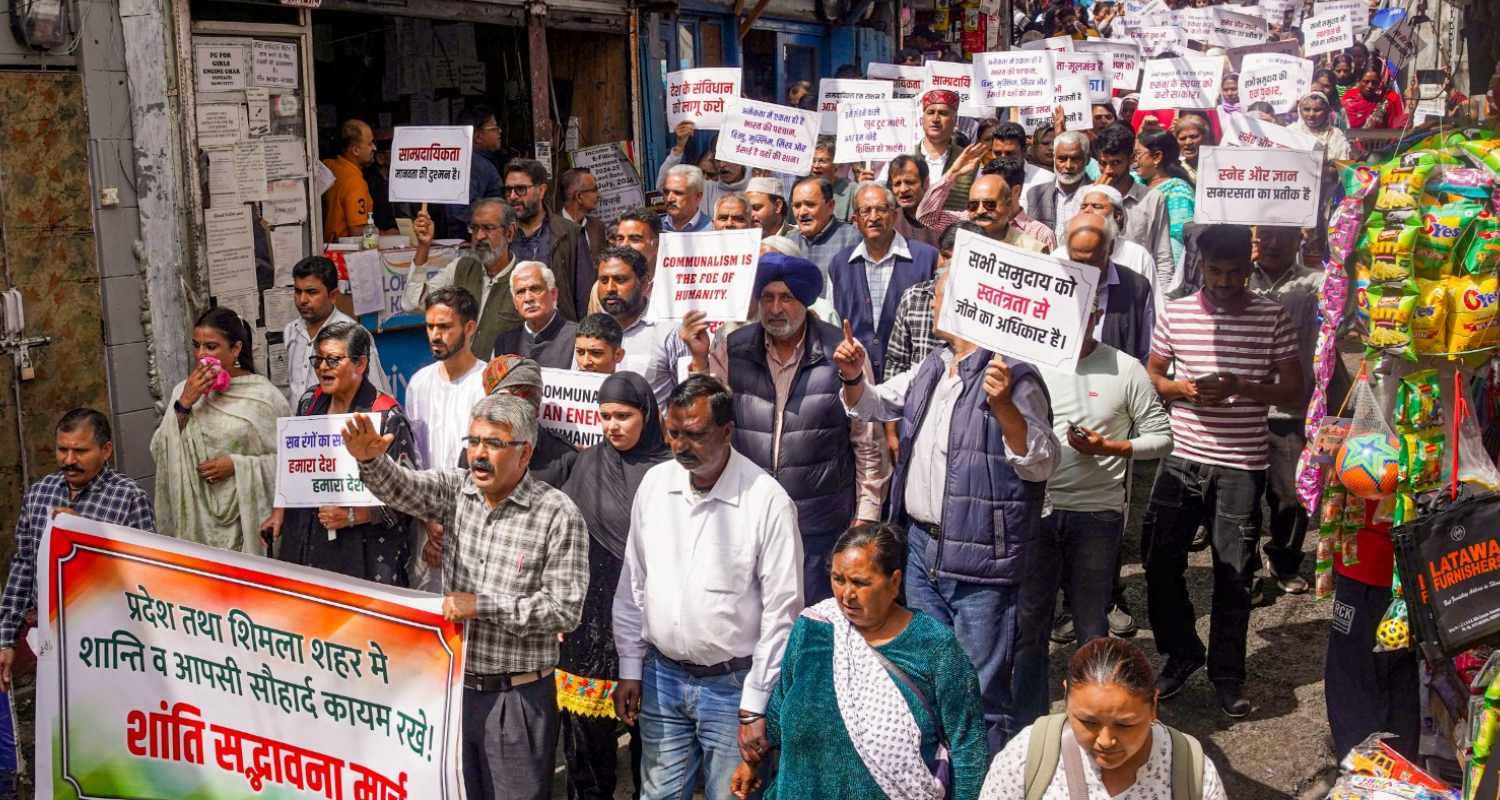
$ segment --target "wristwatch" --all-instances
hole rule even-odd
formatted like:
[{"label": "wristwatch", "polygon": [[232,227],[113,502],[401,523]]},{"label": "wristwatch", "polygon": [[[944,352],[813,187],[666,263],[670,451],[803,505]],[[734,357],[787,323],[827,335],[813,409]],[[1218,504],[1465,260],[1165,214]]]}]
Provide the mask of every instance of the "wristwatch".
[{"label": "wristwatch", "polygon": [[355,522],[355,512],[353,507],[346,508],[347,516],[347,522],[350,527],[354,526]]}]

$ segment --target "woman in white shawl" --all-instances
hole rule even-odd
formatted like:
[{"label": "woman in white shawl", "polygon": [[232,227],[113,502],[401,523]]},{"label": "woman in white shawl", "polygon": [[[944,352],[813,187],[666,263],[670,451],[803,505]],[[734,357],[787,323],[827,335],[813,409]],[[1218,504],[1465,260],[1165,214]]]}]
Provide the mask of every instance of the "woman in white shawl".
[{"label": "woman in white shawl", "polygon": [[1343,131],[1335,125],[1332,116],[1333,106],[1328,96],[1319,91],[1315,90],[1307,93],[1299,100],[1297,108],[1299,119],[1288,127],[1292,130],[1311,136],[1318,141],[1325,153],[1325,163],[1349,159],[1351,150],[1350,145]]},{"label": "woman in white shawl", "polygon": [[261,555],[265,552],[257,528],[273,508],[277,418],[290,415],[289,405],[280,390],[254,371],[249,330],[232,310],[214,307],[200,316],[193,329],[195,369],[172,393],[172,407],[153,436],[150,448],[157,467],[156,514],[159,533],[231,550]]}]

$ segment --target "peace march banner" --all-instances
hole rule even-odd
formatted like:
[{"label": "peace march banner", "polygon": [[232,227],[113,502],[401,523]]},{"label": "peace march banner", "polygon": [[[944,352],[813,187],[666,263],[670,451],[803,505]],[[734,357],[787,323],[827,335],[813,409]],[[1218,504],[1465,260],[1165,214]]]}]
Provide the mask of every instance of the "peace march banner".
[{"label": "peace march banner", "polygon": [[461,626],[441,618],[441,598],[66,515],[54,518],[38,548],[39,648],[36,733],[38,798],[198,799],[254,796],[265,799],[462,800],[460,737],[464,640]]}]

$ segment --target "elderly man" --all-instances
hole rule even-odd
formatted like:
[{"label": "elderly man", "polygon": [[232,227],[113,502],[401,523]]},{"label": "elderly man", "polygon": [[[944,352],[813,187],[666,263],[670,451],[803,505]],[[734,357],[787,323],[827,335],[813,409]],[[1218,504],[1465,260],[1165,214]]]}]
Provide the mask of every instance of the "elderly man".
[{"label": "elderly man", "polygon": [[[1157,282],[1156,262],[1154,256],[1138,244],[1121,236],[1115,239],[1110,257],[1113,262],[1144,278],[1151,287],[1158,313],[1164,300]],[[1084,190],[1079,206],[1079,213],[1091,213],[1113,220],[1120,231],[1125,230],[1126,222],[1125,201],[1121,194],[1110,185],[1097,183],[1088,185]],[[1061,258],[1069,257],[1065,241],[1053,254]]]},{"label": "elderly man", "polygon": [[548,265],[556,277],[559,310],[567,320],[577,319],[574,288],[582,280],[589,280],[588,269],[593,262],[581,228],[559,215],[552,215],[547,206],[548,172],[540,162],[529,159],[519,159],[506,166],[503,179],[506,198],[515,214],[517,229],[510,246],[518,260],[539,261]]},{"label": "elderly man", "polygon": [[832,184],[825,179],[809,177],[799,181],[793,191],[792,206],[797,232],[790,238],[802,248],[804,255],[816,265],[826,278],[833,260],[840,251],[858,244],[860,236],[853,226],[837,219],[834,214],[834,196]]},{"label": "elderly man", "polygon": [[1056,239],[1064,239],[1065,226],[1077,213],[1081,198],[1080,189],[1087,184],[1087,168],[1090,158],[1090,146],[1088,138],[1082,132],[1068,131],[1058,135],[1053,146],[1055,179],[1030,189],[1024,204],[1033,218],[1053,229]]},{"label": "elderly man", "polygon": [[908,240],[898,232],[896,224],[900,211],[893,193],[885,186],[875,183],[861,183],[854,193],[854,224],[864,239],[860,243],[835,255],[829,267],[834,305],[842,320],[851,325],[855,335],[870,355],[870,366],[877,379],[883,375],[885,351],[902,294],[913,285],[932,278],[938,257],[937,250],[923,243]]},{"label": "elderly man", "polygon": [[467,799],[513,798],[531,800],[550,797],[559,722],[553,671],[558,660],[558,638],[578,626],[588,579],[588,537],[584,519],[572,501],[528,472],[538,430],[535,407],[523,400],[503,395],[486,397],[472,408],[466,446],[469,468],[418,471],[399,466],[385,454],[392,437],[384,436],[362,415],[355,415],[342,432],[345,446],[358,463],[361,478],[374,495],[391,508],[423,519],[453,519],[454,537],[442,553],[445,619],[467,622],[462,731],[462,761]]},{"label": "elderly man", "polygon": [[678,333],[691,351],[691,373],[709,372],[727,385],[733,394],[735,448],[776,478],[796,505],[804,556],[803,576],[804,596],[810,605],[832,596],[828,578],[832,547],[838,535],[859,522],[878,520],[888,470],[872,426],[848,420],[839,401],[839,374],[830,357],[842,339],[838,328],[808,316],[807,306],[818,298],[822,276],[810,261],[773,252],[760,257],[755,284],[759,320],[734,331],[713,348],[703,312],[689,312]]},{"label": "elderly man", "polygon": [[609,244],[604,223],[594,214],[599,202],[599,192],[596,179],[587,168],[574,168],[563,172],[559,178],[559,190],[563,200],[560,216],[579,227],[589,256],[586,261],[578,262],[574,284],[574,307],[580,318],[586,311],[595,278],[594,267],[599,255]]},{"label": "elderly man", "polygon": [[574,340],[574,365],[578,371],[611,374],[616,372],[625,354],[623,343],[623,331],[613,317],[603,312],[587,315],[578,325]]},{"label": "elderly man", "polygon": [[113,456],[111,427],[107,416],[90,408],[76,408],[66,413],[54,427],[54,446],[58,470],[33,483],[24,493],[16,523],[14,538],[15,549],[0,606],[0,691],[10,692],[15,649],[28,627],[34,623],[37,605],[35,581],[39,541],[52,519],[60,513],[75,514],[84,518],[151,532],[156,531],[152,500],[136,483],[108,466]]},{"label": "elderly man", "polygon": [[1099,183],[1113,187],[1123,198],[1127,223],[1122,233],[1123,238],[1139,245],[1152,254],[1156,265],[1155,285],[1170,285],[1174,271],[1169,219],[1163,196],[1134,179],[1130,171],[1135,148],[1135,136],[1128,126],[1116,123],[1105,127],[1096,138],[1097,156],[1101,172]]},{"label": "elderly man", "polygon": [[[946,345],[929,354],[918,367],[875,386],[864,376],[865,349],[848,333],[833,355],[843,382],[843,399],[852,418],[875,421],[900,420],[900,453],[891,490],[891,521],[909,527],[909,547],[904,586],[908,604],[952,626],[978,672],[991,752],[998,752],[1017,731],[1011,676],[1016,643],[1020,585],[1038,528],[1047,481],[1059,460],[1059,443],[1052,429],[1050,404],[1042,378],[1033,366],[982,350],[975,344],[938,330]],[[946,275],[941,273],[934,284],[933,315],[942,307]]]},{"label": "elderly man", "polygon": [[710,221],[701,209],[704,197],[704,177],[701,169],[691,165],[678,164],[667,169],[662,183],[666,212],[661,218],[660,225],[662,230],[673,232],[695,232],[709,229]]},{"label": "elderly man", "polygon": [[1070,260],[1100,269],[1097,304],[1104,311],[1093,320],[1092,336],[1096,340],[1128,354],[1143,364],[1150,352],[1151,338],[1155,323],[1155,312],[1151,289],[1146,279],[1116,264],[1111,257],[1114,241],[1120,234],[1114,219],[1083,211],[1068,224],[1066,232]]},{"label": "elderly man", "polygon": [[[712,210],[723,195],[749,191],[749,183],[752,179],[744,166],[730,162],[715,159],[716,170],[710,175],[704,175],[700,207]],[[658,169],[656,188],[665,193],[667,189],[667,180],[673,168],[682,164],[686,145],[696,131],[694,122],[684,121],[679,123],[674,132],[675,140],[674,145]]]},{"label": "elderly man", "polygon": [[1020,202],[1023,211],[1029,211],[1026,199],[1032,188],[1046,183],[1055,179],[1055,175],[1051,170],[1036,166],[1025,160],[1027,136],[1023,127],[1017,123],[1007,121],[998,125],[990,142],[991,147],[990,152],[993,159],[1008,158],[1021,160],[1024,165],[1024,176]]},{"label": "elderly man", "polygon": [[[338,269],[331,260],[322,256],[308,256],[293,266],[293,299],[300,318],[288,322],[281,332],[287,348],[289,401],[294,405],[306,390],[318,384],[318,376],[308,360],[314,353],[313,342],[324,327],[341,322],[359,324],[355,319],[336,307],[340,295]],[[378,391],[390,393],[389,384],[380,361],[378,351],[372,344],[367,375]]]},{"label": "elderly man", "polygon": [[534,360],[542,367],[568,369],[572,362],[572,345],[577,325],[563,318],[557,309],[558,291],[554,274],[547,265],[536,261],[518,262],[510,274],[509,287],[513,305],[524,321],[520,327],[502,332],[495,337],[492,354],[517,354]]},{"label": "elderly man", "polygon": [[1050,228],[1026,215],[1021,209],[1020,199],[1025,163],[1014,158],[993,159],[981,169],[971,188],[966,212],[957,214],[942,209],[945,199],[957,176],[976,171],[980,160],[988,156],[988,148],[981,142],[964,150],[954,168],[932,188],[922,202],[918,212],[929,227],[942,231],[954,223],[967,220],[975,222],[987,237],[1029,250],[1046,253],[1055,248],[1056,240]]},{"label": "elderly man", "polygon": [[713,206],[713,230],[744,230],[753,227],[749,202],[745,195],[740,193],[728,193],[720,196]]},{"label": "elderly man", "polygon": [[426,293],[450,286],[457,286],[466,290],[479,301],[478,325],[470,346],[477,358],[489,359],[497,334],[521,326],[522,320],[513,303],[506,281],[517,262],[509,246],[516,233],[515,213],[503,200],[483,199],[473,204],[471,212],[471,245],[467,254],[452,260],[436,273],[426,276],[426,267],[433,238],[433,221],[427,213],[420,212],[412,225],[417,244],[402,296],[402,310],[413,312],[422,307]]},{"label": "elderly man", "polygon": [[357,119],[344,121],[339,130],[340,151],[338,156],[322,160],[324,165],[334,174],[334,183],[323,194],[323,228],[325,241],[334,242],[343,237],[361,236],[373,208],[373,200],[362,171],[373,162],[375,154],[374,133],[367,123]]},{"label": "elderly man", "polygon": [[[465,108],[456,116],[454,125],[473,125],[473,150],[470,164],[469,195],[471,202],[482,198],[503,198],[503,183],[494,157],[501,145],[501,129],[493,109],[487,105],[478,104]],[[471,220],[471,206],[458,204],[441,206],[444,238],[466,238]]]},{"label": "elderly man", "polygon": [[698,766],[703,765],[707,800],[730,800],[731,777],[743,759],[756,764],[767,751],[765,709],[779,676],[781,660],[795,617],[803,607],[801,584],[802,557],[795,504],[778,482],[732,447],[734,400],[726,386],[708,375],[692,375],[673,391],[662,417],[674,459],[649,469],[636,493],[613,621],[621,680],[613,696],[617,716],[628,725],[639,722],[643,747],[641,796],[645,800],[674,800],[692,793]]},{"label": "elderly man", "polygon": [[781,180],[773,177],[754,177],[749,180],[745,194],[749,204],[753,224],[761,229],[763,237],[782,235],[788,235],[795,229],[787,223],[788,209]]}]

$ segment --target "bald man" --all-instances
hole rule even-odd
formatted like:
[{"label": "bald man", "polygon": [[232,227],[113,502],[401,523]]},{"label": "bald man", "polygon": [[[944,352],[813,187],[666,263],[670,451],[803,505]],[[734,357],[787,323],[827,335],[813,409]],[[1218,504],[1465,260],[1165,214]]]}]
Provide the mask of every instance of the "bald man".
[{"label": "bald man", "polygon": [[373,201],[367,184],[363,176],[363,169],[373,161],[375,152],[373,131],[364,121],[350,118],[340,128],[341,151],[337,157],[322,160],[335,176],[335,182],[323,195],[324,231],[326,241],[334,243],[339,237],[360,236],[373,208]]},{"label": "bald man", "polygon": [[1084,211],[1068,223],[1065,232],[1067,250],[1072,261],[1098,268],[1101,273],[1096,304],[1105,310],[1094,318],[1093,338],[1128,354],[1144,364],[1149,353],[1155,315],[1151,286],[1147,280],[1129,269],[1120,266],[1110,257],[1115,239],[1119,236],[1119,228],[1113,219]]}]

